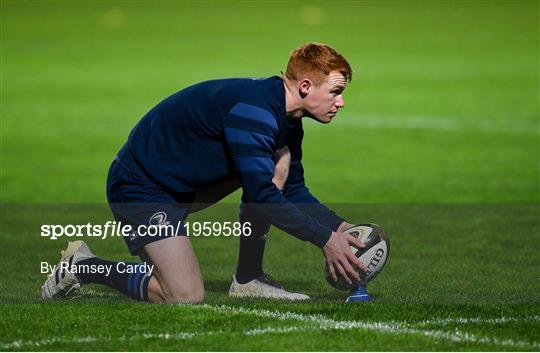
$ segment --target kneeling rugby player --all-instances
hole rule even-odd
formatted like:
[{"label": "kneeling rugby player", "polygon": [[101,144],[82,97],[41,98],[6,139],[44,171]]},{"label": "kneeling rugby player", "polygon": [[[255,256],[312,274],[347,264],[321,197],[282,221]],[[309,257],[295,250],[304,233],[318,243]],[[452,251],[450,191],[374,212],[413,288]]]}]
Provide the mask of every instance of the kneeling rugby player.
[{"label": "kneeling rugby player", "polygon": [[[247,296],[299,300],[309,299],[308,295],[288,292],[263,271],[263,257],[267,235],[271,225],[322,249],[331,277],[343,276],[349,283],[362,281],[355,269],[366,269],[351,252],[349,246],[363,247],[362,242],[342,232],[352,225],[319,202],[305,186],[302,163],[303,116],[327,124],[344,107],[343,92],[352,78],[352,70],[344,57],[325,44],[308,43],[292,51],[285,75],[261,79],[239,78],[206,81],[186,88],[166,98],[149,111],[136,125],[110,167],[107,182],[107,198],[116,220],[134,227],[154,221],[176,223],[181,222],[202,203],[206,205],[214,203],[240,187],[243,191],[240,208],[240,222],[250,222],[252,229],[251,236],[241,236],[237,270],[229,290],[230,297]],[[82,285],[91,283],[107,285],[139,301],[196,303],[204,300],[204,286],[199,266],[188,237],[171,235],[158,237],[139,236],[125,237],[130,253],[138,256],[146,263],[154,267],[152,273],[122,273],[113,269],[109,275],[98,273],[72,273],[59,267],[46,281],[42,288],[42,298],[62,298]],[[108,265],[115,269],[114,262],[96,257],[83,241],[71,242],[60,260],[71,265]]]}]

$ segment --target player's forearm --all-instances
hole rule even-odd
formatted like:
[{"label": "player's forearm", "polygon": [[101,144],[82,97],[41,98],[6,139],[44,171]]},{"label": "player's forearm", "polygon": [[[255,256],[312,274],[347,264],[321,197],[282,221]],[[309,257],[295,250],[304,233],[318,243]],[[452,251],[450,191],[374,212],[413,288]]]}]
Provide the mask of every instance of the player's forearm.
[{"label": "player's forearm", "polygon": [[271,223],[278,228],[302,240],[310,242],[317,246],[322,248],[330,237],[332,230],[315,218],[309,216],[303,212],[295,205],[287,200],[271,180],[271,175],[264,176],[260,173],[241,173],[240,177],[244,193],[242,197],[243,202],[250,203]]},{"label": "player's forearm", "polygon": [[337,231],[338,229],[345,220],[338,215],[326,206],[318,201],[308,190],[303,183],[294,184],[290,183],[284,190],[284,196],[299,209],[322,224],[334,231]]}]

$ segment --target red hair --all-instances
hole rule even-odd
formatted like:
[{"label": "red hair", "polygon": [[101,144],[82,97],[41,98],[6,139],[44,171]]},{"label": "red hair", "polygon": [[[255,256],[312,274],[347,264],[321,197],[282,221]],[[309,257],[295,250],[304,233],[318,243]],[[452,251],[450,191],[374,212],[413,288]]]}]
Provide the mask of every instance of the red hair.
[{"label": "red hair", "polygon": [[340,54],[328,45],[320,43],[307,43],[294,50],[291,54],[287,67],[285,75],[288,79],[296,81],[306,78],[313,80],[317,84],[324,82],[329,74],[335,71],[341,73],[349,83],[352,79],[352,70],[346,59]]}]

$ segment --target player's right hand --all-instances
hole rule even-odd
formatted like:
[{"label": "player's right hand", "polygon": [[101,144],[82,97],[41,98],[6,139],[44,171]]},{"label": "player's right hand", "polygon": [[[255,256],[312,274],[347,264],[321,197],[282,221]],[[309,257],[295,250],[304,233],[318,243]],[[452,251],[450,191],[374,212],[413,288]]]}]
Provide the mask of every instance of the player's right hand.
[{"label": "player's right hand", "polygon": [[326,244],[322,249],[324,254],[327,268],[330,275],[335,282],[340,274],[348,284],[353,284],[353,279],[358,285],[362,280],[358,272],[358,271],[365,272],[368,270],[359,259],[354,255],[350,249],[351,245],[357,248],[364,248],[365,246],[360,240],[350,235],[343,233],[332,232],[331,236]]}]

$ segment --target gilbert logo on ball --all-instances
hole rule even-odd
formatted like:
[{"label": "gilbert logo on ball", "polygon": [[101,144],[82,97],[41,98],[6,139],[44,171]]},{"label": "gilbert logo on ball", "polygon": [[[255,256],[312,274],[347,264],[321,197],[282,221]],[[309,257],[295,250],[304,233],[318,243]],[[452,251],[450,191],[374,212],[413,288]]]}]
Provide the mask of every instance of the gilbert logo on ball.
[{"label": "gilbert logo on ball", "polygon": [[[351,252],[367,267],[367,273],[359,272],[360,277],[363,278],[363,283],[366,283],[374,279],[380,272],[384,266],[387,260],[390,248],[390,244],[388,236],[381,227],[375,224],[360,224],[350,228],[345,233],[359,239],[365,244],[365,248],[359,249],[350,245]],[[357,287],[349,284],[339,275],[337,281],[333,281],[325,266],[325,276],[328,283],[337,289],[344,290],[352,290]]]}]

